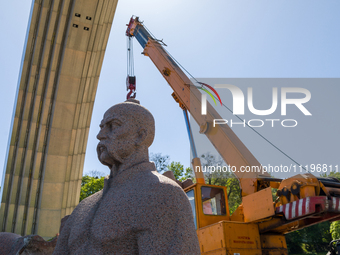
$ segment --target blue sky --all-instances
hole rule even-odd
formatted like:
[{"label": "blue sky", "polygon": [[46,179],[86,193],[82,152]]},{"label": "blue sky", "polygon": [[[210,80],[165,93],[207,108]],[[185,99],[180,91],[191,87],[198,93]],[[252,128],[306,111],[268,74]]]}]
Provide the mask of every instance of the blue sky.
[{"label": "blue sky", "polygon": [[[340,37],[339,33],[340,17],[340,2],[335,0],[318,1],[312,0],[279,0],[275,1],[263,0],[216,0],[206,1],[198,0],[174,1],[153,0],[137,1],[125,0],[118,3],[99,82],[90,131],[84,171],[88,172],[94,170],[107,173],[107,169],[98,162],[95,150],[97,142],[95,137],[99,129],[98,125],[104,112],[112,105],[124,101],[127,93],[125,89],[126,67],[126,46],[125,29],[131,15],[138,15],[152,33],[168,45],[167,50],[187,69],[195,76],[208,78],[221,77],[245,78],[264,77],[280,78],[285,77],[299,78],[304,77],[318,78],[339,77],[340,63]],[[172,91],[150,60],[140,54],[141,48],[135,40],[134,46],[135,58],[135,73],[137,77],[137,99],[154,114],[156,122],[156,137],[150,151],[169,155],[172,161],[179,161],[188,167],[190,163],[189,145],[182,112],[171,96]],[[0,50],[1,62],[0,75],[2,79],[0,98],[2,124],[0,128],[0,166],[4,163],[19,71],[31,2],[27,1],[12,0],[0,2]],[[248,137],[241,137],[242,140],[252,139]],[[337,133],[328,135],[339,137]],[[2,171],[0,171],[0,181],[2,178]],[[336,94],[340,91],[335,89]]]}]

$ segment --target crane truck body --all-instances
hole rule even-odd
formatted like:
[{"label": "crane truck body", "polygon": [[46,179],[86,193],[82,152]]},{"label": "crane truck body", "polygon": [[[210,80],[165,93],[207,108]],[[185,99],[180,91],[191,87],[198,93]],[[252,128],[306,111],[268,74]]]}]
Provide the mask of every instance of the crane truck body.
[{"label": "crane truck body", "polygon": [[[234,173],[239,180],[242,192],[242,203],[233,214],[229,214],[227,187],[205,184],[203,172],[195,170],[196,183],[183,188],[187,195],[191,204],[198,237],[202,254],[226,254],[243,255],[268,254],[275,255],[287,254],[287,246],[284,234],[325,221],[334,221],[340,219],[340,183],[337,179],[325,178],[318,178],[309,173],[297,175],[283,180],[272,177],[267,173],[237,171]],[[194,85],[172,57],[164,48],[162,43],[151,35],[137,17],[132,17],[128,25],[126,35],[130,37],[135,37],[143,49],[142,54],[149,57],[174,91],[172,96],[184,111],[188,111],[200,127],[200,133],[205,134],[227,164],[240,169],[241,166],[261,166],[257,160],[231,129],[228,125],[212,125],[214,119],[223,119],[208,101],[206,115],[201,115],[201,93]],[[200,166],[200,159],[194,154],[193,166]],[[273,201],[272,193],[272,188],[277,189],[278,200]]]}]

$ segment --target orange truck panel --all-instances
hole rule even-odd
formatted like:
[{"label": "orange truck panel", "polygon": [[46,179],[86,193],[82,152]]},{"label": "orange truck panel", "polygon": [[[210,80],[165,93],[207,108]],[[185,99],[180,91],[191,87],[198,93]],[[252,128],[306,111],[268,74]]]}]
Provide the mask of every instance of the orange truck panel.
[{"label": "orange truck panel", "polygon": [[250,222],[269,217],[275,215],[275,213],[272,196],[271,188],[269,187],[267,188],[262,190],[244,197],[243,198],[243,210],[245,222]]},{"label": "orange truck panel", "polygon": [[197,231],[201,250],[201,254],[235,254],[239,253],[243,255],[246,254],[253,255],[258,254],[262,254],[261,249],[261,244],[259,232],[257,224],[249,223],[243,223],[235,222],[223,221],[218,223],[202,228]]}]

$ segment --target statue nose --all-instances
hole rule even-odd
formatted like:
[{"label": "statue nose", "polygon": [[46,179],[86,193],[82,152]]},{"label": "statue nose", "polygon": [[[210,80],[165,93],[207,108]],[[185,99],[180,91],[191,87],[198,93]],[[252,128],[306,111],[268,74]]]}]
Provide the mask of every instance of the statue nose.
[{"label": "statue nose", "polygon": [[104,139],[105,138],[103,130],[101,129],[97,135],[97,139],[100,140]]}]

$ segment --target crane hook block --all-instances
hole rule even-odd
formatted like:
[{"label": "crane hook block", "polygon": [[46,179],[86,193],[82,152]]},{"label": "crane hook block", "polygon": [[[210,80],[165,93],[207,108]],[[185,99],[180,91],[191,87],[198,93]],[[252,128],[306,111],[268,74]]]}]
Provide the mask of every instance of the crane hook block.
[{"label": "crane hook block", "polygon": [[129,76],[128,74],[126,82],[127,90],[128,91],[129,91],[127,95],[127,99],[131,98],[135,98],[136,96],[136,77],[134,76]]}]

